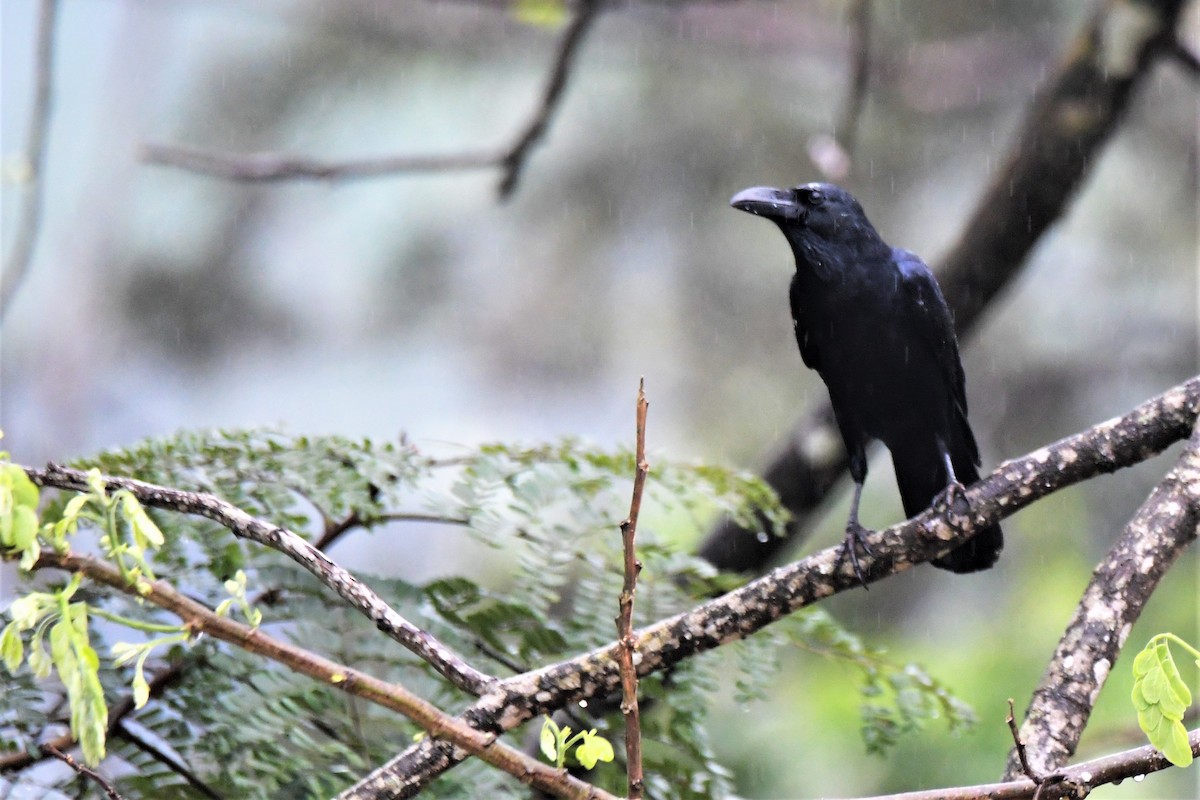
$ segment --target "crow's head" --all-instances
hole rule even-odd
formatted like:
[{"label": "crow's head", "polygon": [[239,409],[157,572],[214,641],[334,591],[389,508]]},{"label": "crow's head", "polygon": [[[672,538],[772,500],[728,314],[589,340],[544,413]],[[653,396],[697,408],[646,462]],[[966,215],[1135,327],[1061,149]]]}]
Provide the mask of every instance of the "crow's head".
[{"label": "crow's head", "polygon": [[878,235],[867,219],[859,202],[844,189],[830,183],[809,183],[790,188],[752,187],[739,192],[730,200],[733,207],[771,220],[778,224],[794,247],[806,241],[812,244],[835,245],[841,243],[855,243],[864,240],[878,240]]}]

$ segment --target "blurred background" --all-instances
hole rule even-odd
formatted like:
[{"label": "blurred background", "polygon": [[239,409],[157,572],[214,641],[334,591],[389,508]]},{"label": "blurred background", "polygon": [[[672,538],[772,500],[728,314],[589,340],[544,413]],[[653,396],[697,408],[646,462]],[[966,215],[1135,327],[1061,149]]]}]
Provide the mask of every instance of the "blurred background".
[{"label": "blurred background", "polygon": [[[561,21],[529,22],[505,3],[379,0],[151,3],[73,0],[59,10],[43,227],[30,271],[2,326],[0,421],[14,461],[60,460],[187,427],[280,425],[292,432],[411,438],[421,443],[534,442],[572,434],[603,445],[632,440],[636,381],[646,376],[651,457],[755,466],[825,389],[797,355],[785,296],[793,261],[773,228],[727,206],[739,188],[820,180],[808,143],[834,131],[849,85],[852,35],[845,2],[632,4],[603,13],[582,47],[564,101],[508,203],[497,202],[497,169],[352,180],[240,184],[141,162],[143,143],[177,143],[217,150],[301,153],[331,160],[389,154],[444,154],[506,147],[536,109],[561,32]],[[967,579],[923,568],[826,604],[839,619],[899,659],[918,660],[977,709],[981,725],[960,739],[934,728],[908,737],[887,758],[865,757],[842,666],[800,653],[789,658],[766,705],[718,701],[717,746],[744,797],[841,796],[997,780],[1009,745],[1004,698],[1024,707],[1094,567],[1178,451],[1053,496],[1009,520],[1006,554],[993,571]],[[1125,411],[1197,372],[1197,84],[1166,62],[1155,67],[1071,209],[963,344],[971,418],[988,467]],[[874,4],[872,80],[846,184],[888,241],[936,261],[954,240],[1006,149],[1033,93],[1095,6],[1092,1],[880,0]],[[2,9],[3,230],[7,254],[18,223],[25,128],[32,94],[37,2],[5,0]],[[1186,556],[1168,576],[1130,637],[1131,647],[1164,629],[1198,640],[1196,558]],[[1121,660],[1103,694],[1079,754],[1087,758],[1142,743],[1128,699],[1128,661]],[[902,517],[889,462],[880,452],[868,480],[864,523],[878,528]],[[1103,791],[1111,797],[1195,797],[1196,778],[1177,770]],[[436,574],[478,554],[434,545],[412,570]],[[836,542],[849,496],[840,491],[809,548]],[[381,568],[367,538],[338,552],[346,566]],[[1182,32],[1196,41],[1199,15],[1193,5]]]}]

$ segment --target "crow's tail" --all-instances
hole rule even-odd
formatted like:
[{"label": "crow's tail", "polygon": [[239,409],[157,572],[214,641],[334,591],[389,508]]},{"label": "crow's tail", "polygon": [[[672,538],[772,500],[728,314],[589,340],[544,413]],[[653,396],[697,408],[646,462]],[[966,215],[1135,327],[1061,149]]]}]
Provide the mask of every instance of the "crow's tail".
[{"label": "crow's tail", "polygon": [[[927,509],[939,493],[944,490],[950,481],[944,463],[938,454],[934,453],[921,458],[912,458],[901,462],[892,454],[898,486],[906,515],[910,518]],[[1003,546],[1003,534],[1000,526],[996,525],[978,531],[971,539],[945,555],[930,562],[935,566],[957,573],[968,573],[988,569],[996,563]],[[958,482],[967,487],[979,479],[978,471],[971,458],[955,454],[951,459]]]}]

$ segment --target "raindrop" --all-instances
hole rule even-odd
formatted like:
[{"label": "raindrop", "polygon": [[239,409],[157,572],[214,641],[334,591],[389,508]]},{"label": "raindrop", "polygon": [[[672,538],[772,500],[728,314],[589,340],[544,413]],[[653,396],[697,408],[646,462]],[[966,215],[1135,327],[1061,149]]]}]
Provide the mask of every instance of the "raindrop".
[{"label": "raindrop", "polygon": [[1134,776],[1133,777],[1133,781],[1137,783],[1143,782],[1146,776],[1143,774],[1139,774]]},{"label": "raindrop", "polygon": [[580,708],[587,708],[588,706],[588,701],[586,699],[578,701],[578,704]]},{"label": "raindrop", "polygon": [[763,531],[759,531],[756,535],[756,539],[761,543],[766,543],[769,539],[769,535]]}]

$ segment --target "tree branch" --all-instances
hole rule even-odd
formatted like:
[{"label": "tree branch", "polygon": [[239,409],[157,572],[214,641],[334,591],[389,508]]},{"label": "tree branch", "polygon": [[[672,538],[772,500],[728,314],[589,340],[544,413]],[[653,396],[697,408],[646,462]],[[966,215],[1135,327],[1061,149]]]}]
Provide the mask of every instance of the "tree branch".
[{"label": "tree branch", "polygon": [[195,633],[204,633],[281,664],[299,673],[402,714],[418,724],[435,739],[475,756],[517,778],[522,782],[558,796],[580,800],[618,800],[611,795],[540,762],[496,740],[496,734],[482,731],[454,718],[397,684],[389,683],[272,637],[257,629],[223,616],[218,616],[210,609],[180,593],[163,580],[154,581],[148,588],[131,586],[116,568],[95,557],[69,552],[43,551],[33,569],[50,568],[82,573],[92,580],[175,613]]},{"label": "tree branch", "polygon": [[497,191],[503,201],[513,194],[532,148],[543,138],[564,93],[581,43],[601,9],[602,0],[579,0],[578,9],[564,32],[551,67],[547,83],[536,111],[510,145],[500,150],[480,150],[457,154],[427,156],[413,155],[330,161],[301,156],[272,153],[231,154],[175,144],[145,143],[140,148],[141,159],[148,163],[172,167],[238,182],[273,182],[291,180],[320,180],[335,181],[390,176],[400,173],[457,171],[501,168],[503,175]]},{"label": "tree branch", "polygon": [[559,105],[581,42],[599,13],[602,0],[579,0],[579,6],[567,27],[561,40],[539,108],[500,162],[505,171],[498,188],[499,197],[503,200],[511,196],[517,185],[524,165],[532,148],[544,135],[550,120]]},{"label": "tree branch", "polygon": [[[1049,494],[1094,476],[1141,462],[1189,434],[1200,412],[1200,375],[1135,408],[1131,412],[999,466],[993,474],[965,490],[965,508],[931,508],[911,520],[866,537],[873,554],[859,560],[866,582],[873,582],[949,552],[979,528],[989,526]],[[783,567],[701,606],[644,628],[636,636],[639,676],[662,670],[696,654],[745,637],[788,614],[838,592],[861,585],[848,562],[840,566],[840,544]],[[470,725],[488,730],[508,730],[535,715],[585,699],[612,694],[619,688],[619,643],[611,643],[585,655],[498,682],[461,716]],[[429,781],[464,758],[441,743],[424,741],[406,750],[340,796],[341,800],[412,797]]]},{"label": "tree branch", "polygon": [[[1189,543],[1196,539],[1200,522],[1200,431],[1198,427],[1174,467],[1147,498],[1096,570],[1029,705],[1021,731],[1033,772],[1046,775],[1064,765],[1074,753],[1095,702],[1136,620],[1163,576]],[[1011,754],[1004,778],[1011,779],[1022,771],[1017,754]]]},{"label": "tree branch", "polygon": [[[1041,237],[1065,212],[1120,121],[1132,95],[1148,72],[1155,57],[1169,47],[1185,0],[1143,0],[1139,2],[1102,3],[1068,48],[1064,59],[1037,98],[1005,160],[952,250],[941,261],[938,279],[962,337],[972,328],[986,307],[1016,274]],[[807,520],[847,469],[846,455],[839,446],[834,452],[819,443],[840,440],[828,402],[821,402],[768,457],[764,477],[794,516],[785,536],[759,539],[757,530],[746,530],[727,519],[716,524],[701,546],[698,554],[722,570],[758,572],[787,544],[802,535]]]},{"label": "tree branch", "polygon": [[21,217],[16,227],[15,240],[6,259],[0,284],[0,320],[4,319],[15,295],[27,274],[32,262],[41,225],[43,206],[45,159],[53,97],[52,93],[54,50],[54,34],[58,9],[58,0],[42,0],[39,9],[36,51],[34,96],[27,129],[25,163],[29,171]]},{"label": "tree branch", "polygon": [[124,800],[121,796],[104,777],[94,770],[77,762],[71,756],[51,744],[41,746],[49,755],[62,761],[79,775],[92,780],[100,786],[111,800]]},{"label": "tree branch", "polygon": [[635,475],[629,515],[620,525],[623,547],[624,581],[620,596],[617,623],[618,640],[620,644],[618,655],[622,699],[620,706],[625,722],[626,753],[629,800],[641,800],[644,784],[637,674],[635,667],[636,641],[633,628],[633,610],[638,576],[642,566],[636,557],[636,532],[642,497],[649,467],[645,457],[645,434],[648,405],[644,391],[644,381],[640,381],[637,395],[636,416]]},{"label": "tree branch", "polygon": [[[1158,750],[1148,745],[1076,764],[1047,779],[1041,787],[1027,778],[1007,782],[859,798],[857,800],[981,800],[1020,800],[1033,797],[1040,790],[1041,799],[1085,797],[1096,787],[1163,770],[1172,766]],[[1193,755],[1200,755],[1200,730],[1191,730],[1188,735]]]},{"label": "tree branch", "polygon": [[[380,596],[297,534],[287,529],[256,518],[233,505],[210,494],[185,491],[122,477],[105,476],[108,488],[129,490],[144,505],[206,517],[226,527],[236,536],[254,541],[280,551],[298,563],[371,620],[379,629],[429,663],[453,685],[478,696],[494,678],[471,667],[464,659],[426,632],[411,623],[388,605]],[[24,468],[30,478],[38,485],[76,491],[88,491],[86,473],[50,463],[45,469]]]}]

